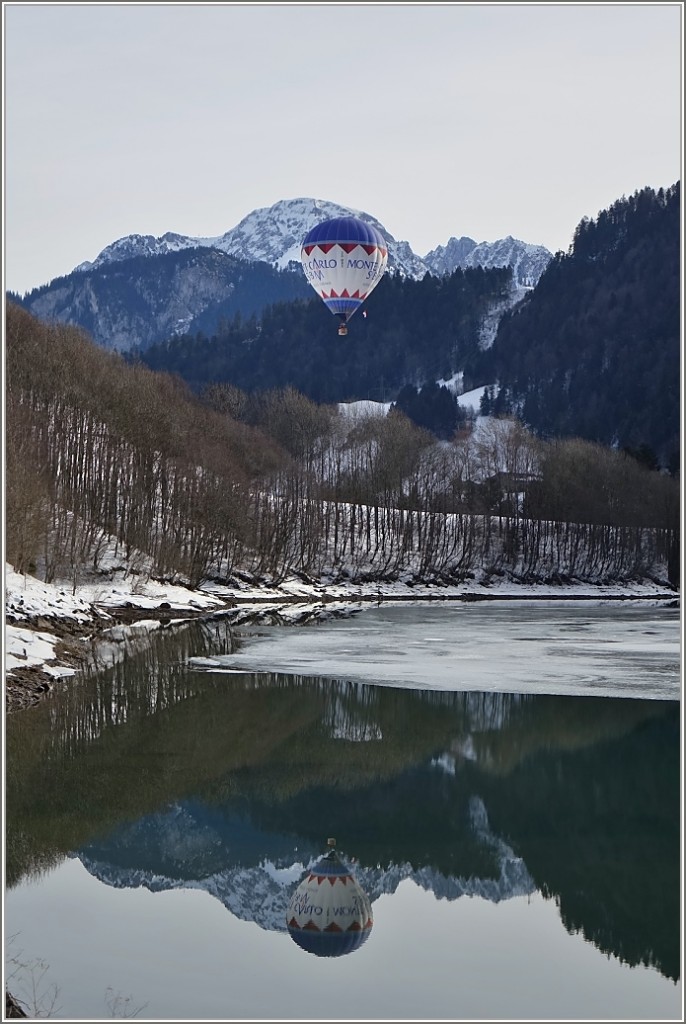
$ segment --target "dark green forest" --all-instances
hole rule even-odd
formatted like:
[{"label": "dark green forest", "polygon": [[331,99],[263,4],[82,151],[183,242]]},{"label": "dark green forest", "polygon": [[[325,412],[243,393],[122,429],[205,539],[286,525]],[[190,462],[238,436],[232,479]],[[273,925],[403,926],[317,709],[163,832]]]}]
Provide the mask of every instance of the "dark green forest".
[{"label": "dark green forest", "polygon": [[479,360],[478,334],[484,313],[494,302],[506,297],[512,276],[509,268],[488,270],[478,269],[458,270],[446,278],[425,277],[421,281],[385,276],[365,304],[366,318],[359,312],[351,322],[346,339],[337,337],[337,322],[318,298],[271,305],[259,319],[238,316],[209,336],[202,332],[174,338],[136,354],[149,368],[178,374],[196,391],[211,383],[228,382],[246,391],[290,386],[319,403],[364,399],[392,401],[405,384],[421,385],[450,376],[454,369],[464,369],[467,377],[474,376]]},{"label": "dark green forest", "polygon": [[229,385],[251,393],[291,387],[319,404],[363,399],[395,403],[412,421],[444,439],[462,425],[458,405],[435,384],[461,372],[463,390],[487,386],[482,413],[515,416],[542,440],[578,438],[638,454],[646,465],[677,473],[680,456],[680,183],[665,189],[644,188],[579,223],[568,253],[557,253],[533,290],[502,316],[492,345],[483,340],[484,315],[512,297],[510,268],[457,270],[452,275],[415,280],[387,274],[351,322],[347,338],[337,337],[337,322],[313,293],[296,263],[280,271],[265,263],[246,262],[212,249],[191,249],[152,258],[140,256],[69,275],[13,301],[48,322],[78,322],[101,346],[126,352],[128,360],[181,377],[197,395],[212,385]]},{"label": "dark green forest", "polygon": [[487,399],[483,412],[514,413],[538,435],[546,438],[576,436],[608,445],[634,449],[652,449],[660,465],[675,471],[679,461],[680,361],[680,183],[665,190],[644,189],[618,201],[594,219],[584,219],[577,227],[569,254],[556,254],[530,296],[502,318],[493,346],[479,362],[483,383],[497,381],[501,388],[495,399]]}]

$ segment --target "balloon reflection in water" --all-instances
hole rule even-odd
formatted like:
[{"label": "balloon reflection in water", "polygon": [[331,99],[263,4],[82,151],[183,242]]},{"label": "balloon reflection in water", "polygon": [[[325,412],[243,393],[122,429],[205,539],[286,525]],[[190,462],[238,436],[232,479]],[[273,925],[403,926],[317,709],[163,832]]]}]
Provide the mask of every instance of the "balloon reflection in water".
[{"label": "balloon reflection in water", "polygon": [[367,939],[374,924],[370,901],[353,876],[349,868],[338,856],[334,848],[336,840],[328,839],[331,850],[310,869],[291,896],[287,913],[287,927],[292,938],[303,949],[318,956],[337,957],[356,951]]}]

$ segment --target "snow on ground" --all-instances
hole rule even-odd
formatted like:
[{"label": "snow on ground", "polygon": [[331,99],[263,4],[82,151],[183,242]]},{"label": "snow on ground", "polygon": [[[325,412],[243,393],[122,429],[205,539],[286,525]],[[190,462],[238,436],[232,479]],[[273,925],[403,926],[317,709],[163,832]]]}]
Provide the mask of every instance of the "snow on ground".
[{"label": "snow on ground", "polygon": [[478,415],[480,408],[481,399],[489,386],[493,389],[494,395],[498,393],[499,388],[495,384],[482,386],[465,392],[463,390],[463,385],[464,373],[461,371],[454,374],[449,378],[445,379],[441,379],[437,381],[438,385],[446,388],[453,393],[458,404],[462,407],[470,410]]},{"label": "snow on ground", "polygon": [[92,610],[89,597],[72,595],[66,586],[45,584],[31,576],[16,573],[11,565],[6,564],[5,581],[5,618],[14,617],[21,619],[50,618],[64,618],[83,623],[89,623],[92,618]]},{"label": "snow on ground", "polygon": [[203,611],[221,607],[223,603],[220,598],[199,590],[192,590],[186,587],[169,583],[163,583],[138,577],[113,574],[113,579],[105,582],[99,580],[77,587],[78,591],[88,603],[104,609],[129,605],[142,609],[158,609],[167,604],[176,610]]},{"label": "snow on ground", "polygon": [[339,412],[344,415],[346,419],[353,420],[364,419],[371,416],[376,416],[380,417],[385,416],[388,412],[392,403],[388,402],[384,403],[370,400],[359,400],[353,402],[339,403],[338,408]]},{"label": "snow on ground", "polygon": [[449,378],[443,378],[437,381],[438,387],[445,387],[455,395],[461,395],[463,391],[463,380],[464,376],[463,371],[458,371]]},{"label": "snow on ground", "polygon": [[[221,597],[175,585],[143,580],[137,576],[114,572],[76,587],[75,594],[71,584],[64,582],[47,584],[31,576],[18,574],[10,564],[5,565],[5,673],[10,676],[17,668],[37,667],[54,676],[73,674],[75,669],[58,665],[55,653],[58,637],[49,631],[51,620],[82,627],[83,639],[92,634],[96,623],[100,626],[113,619],[108,609],[129,606],[140,609],[159,609],[166,606],[178,612],[195,612],[223,608],[225,603]],[[155,619],[125,627],[131,631],[156,628],[160,625]],[[41,630],[25,628],[28,624],[39,625]]]},{"label": "snow on ground", "polygon": [[[444,386],[454,393],[458,404],[465,408],[471,409],[478,414],[481,400],[487,386],[482,386],[467,392],[461,393],[463,373],[454,374],[450,379],[442,379],[437,382],[440,386]],[[370,416],[383,416],[387,414],[392,403],[388,402],[384,403],[370,400],[360,400],[358,401],[338,404],[339,411],[348,418],[352,419],[363,418]]]},{"label": "snow on ground", "polygon": [[101,627],[111,620],[110,639],[118,642],[124,634],[145,633],[160,626],[153,617],[128,626],[115,626],[110,610],[125,607],[173,612],[177,621],[183,621],[184,613],[212,612],[230,608],[239,602],[245,614],[256,607],[264,611],[278,611],[282,621],[296,623],[309,611],[329,613],[344,607],[359,611],[367,602],[460,599],[472,596],[522,600],[548,598],[586,599],[596,603],[616,599],[676,598],[668,587],[646,581],[612,586],[572,583],[561,586],[537,584],[526,585],[505,581],[486,584],[475,581],[443,586],[416,583],[408,576],[405,581],[372,583],[336,582],[291,577],[279,585],[257,584],[236,579],[231,586],[207,583],[195,591],[180,585],[149,580],[121,569],[82,583],[73,594],[71,584],[63,582],[47,584],[35,578],[16,573],[11,565],[5,564],[5,671],[8,676],[20,667],[39,667],[54,676],[72,674],[74,669],[61,666],[54,655],[58,637],[50,632],[50,620],[73,623],[84,638],[92,634],[96,625]]},{"label": "snow on ground", "polygon": [[56,661],[55,648],[58,641],[56,637],[48,633],[23,628],[15,626],[7,626],[5,632],[5,670],[7,675],[11,675],[14,670],[20,668],[38,668],[43,670],[53,677],[72,674],[74,670],[66,667],[50,663]]},{"label": "snow on ground", "polygon": [[486,385],[472,390],[456,396],[458,404],[462,407],[471,409],[478,414],[479,412],[481,400],[486,389]]}]

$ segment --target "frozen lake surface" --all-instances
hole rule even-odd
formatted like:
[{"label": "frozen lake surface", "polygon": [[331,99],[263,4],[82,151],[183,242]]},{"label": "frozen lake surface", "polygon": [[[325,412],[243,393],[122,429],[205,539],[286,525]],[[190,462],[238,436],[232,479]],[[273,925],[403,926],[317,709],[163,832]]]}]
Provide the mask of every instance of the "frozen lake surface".
[{"label": "frozen lake surface", "polygon": [[473,603],[382,605],[346,619],[334,620],[304,628],[260,627],[237,654],[192,661],[193,667],[315,675],[381,685],[440,690],[632,697],[672,700],[680,697],[680,621],[678,609],[634,604],[593,605],[589,602],[499,602]]}]

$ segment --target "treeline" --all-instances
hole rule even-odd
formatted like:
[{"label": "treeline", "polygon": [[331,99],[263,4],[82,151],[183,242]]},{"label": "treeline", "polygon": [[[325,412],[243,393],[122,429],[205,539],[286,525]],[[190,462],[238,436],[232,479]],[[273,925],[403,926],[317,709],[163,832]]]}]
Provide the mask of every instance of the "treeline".
[{"label": "treeline", "polygon": [[516,414],[540,437],[578,436],[607,445],[651,449],[660,465],[674,472],[679,464],[680,430],[680,183],[664,190],[644,189],[602,211],[595,220],[586,218],[577,227],[569,254],[558,254],[550,263],[535,289],[520,306],[503,316],[493,347],[484,354],[480,365],[484,382],[498,381],[501,390],[483,409],[485,413]]},{"label": "treeline", "polygon": [[38,572],[48,581],[68,575],[76,583],[85,567],[99,568],[112,541],[139,571],[195,583],[243,572],[280,578],[292,572],[373,580],[412,574],[419,579],[462,579],[482,571],[530,580],[563,578],[616,579],[663,573],[668,562],[674,583],[678,566],[679,493],[677,483],[665,474],[652,472],[631,456],[581,441],[544,444],[513,421],[495,421],[478,435],[465,428],[443,443],[398,412],[354,420],[289,388],[247,393],[231,385],[214,385],[197,397],[178,377],[160,374],[101,349],[77,328],[44,325],[11,303],[7,306],[6,467],[6,558],[20,571]]},{"label": "treeline", "polygon": [[366,317],[359,313],[352,319],[346,339],[337,337],[337,322],[318,298],[272,305],[258,318],[233,317],[210,335],[200,332],[182,335],[134,354],[150,368],[179,374],[196,392],[213,383],[230,382],[246,391],[292,387],[318,402],[335,402],[363,398],[385,401],[394,399],[402,386],[449,378],[456,367],[463,368],[468,379],[475,370],[479,357],[479,334],[485,312],[508,293],[511,281],[510,268],[456,270],[452,275],[438,279],[429,275],[418,281],[385,275],[365,305]]}]

